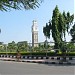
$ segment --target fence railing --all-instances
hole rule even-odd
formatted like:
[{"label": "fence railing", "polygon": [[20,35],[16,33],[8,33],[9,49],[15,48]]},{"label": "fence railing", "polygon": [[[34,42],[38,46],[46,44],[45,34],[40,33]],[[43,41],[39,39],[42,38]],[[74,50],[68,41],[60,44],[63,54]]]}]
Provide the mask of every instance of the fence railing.
[{"label": "fence railing", "polygon": [[[47,44],[44,43],[46,42],[42,42],[38,43],[34,43],[34,44],[38,44],[38,47],[32,47],[32,43],[28,43],[28,46],[26,47],[21,47],[19,50],[22,52],[49,52],[54,51],[54,52],[58,50],[60,51],[60,49],[54,49],[54,43],[56,42],[47,42]],[[67,52],[70,51],[75,51],[75,42],[65,42],[67,46],[66,52],[67,50]],[[1,48],[0,46],[0,52],[16,52],[17,50],[17,49],[13,47],[14,48],[9,49],[7,44],[6,47],[2,46]]]}]

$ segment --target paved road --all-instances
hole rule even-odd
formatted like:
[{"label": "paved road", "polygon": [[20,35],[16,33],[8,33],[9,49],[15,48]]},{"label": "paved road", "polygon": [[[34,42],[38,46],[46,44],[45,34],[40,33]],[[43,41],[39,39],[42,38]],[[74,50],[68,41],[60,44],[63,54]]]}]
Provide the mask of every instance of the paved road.
[{"label": "paved road", "polygon": [[20,62],[6,61],[0,61],[0,75],[75,75],[74,70],[75,72],[75,66],[62,66],[54,65],[42,64],[32,63]]}]

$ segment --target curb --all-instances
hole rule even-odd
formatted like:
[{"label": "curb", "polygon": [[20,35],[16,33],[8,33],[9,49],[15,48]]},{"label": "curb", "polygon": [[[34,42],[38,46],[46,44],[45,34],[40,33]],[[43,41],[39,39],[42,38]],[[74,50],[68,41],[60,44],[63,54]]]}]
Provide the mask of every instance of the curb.
[{"label": "curb", "polygon": [[75,65],[75,62],[51,62],[39,60],[35,61],[36,60],[19,60],[19,61],[15,59],[0,59],[0,60],[5,61],[12,61],[17,62],[21,62],[34,63],[43,64],[47,64],[60,65]]}]

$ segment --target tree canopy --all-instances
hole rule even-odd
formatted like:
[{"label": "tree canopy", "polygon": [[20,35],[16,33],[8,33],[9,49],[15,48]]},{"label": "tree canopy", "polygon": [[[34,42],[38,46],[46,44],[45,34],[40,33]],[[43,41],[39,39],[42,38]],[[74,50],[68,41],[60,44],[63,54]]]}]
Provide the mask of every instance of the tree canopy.
[{"label": "tree canopy", "polygon": [[40,7],[39,6],[42,1],[43,0],[0,0],[0,10],[3,11],[5,10],[6,11],[10,9],[10,8],[17,9],[18,9],[18,10],[23,8],[27,10],[30,9],[35,9],[36,7]]},{"label": "tree canopy", "polygon": [[74,42],[75,42],[75,23],[70,31],[70,33],[72,37],[71,41]]},{"label": "tree canopy", "polygon": [[[73,13],[71,16],[69,12],[65,13],[65,11],[62,13],[60,12],[57,5],[56,5],[55,9],[53,11],[52,20],[48,22],[44,28],[43,29],[44,36],[45,35],[48,37],[50,37],[50,31],[51,31],[53,39],[55,42],[55,46],[53,47],[57,49],[62,47],[63,45],[63,41],[67,39],[65,38],[66,32],[69,32],[70,24],[71,26],[74,18],[74,17]],[[64,40],[63,39],[64,36]],[[48,24],[48,25],[47,26],[47,24]]]}]

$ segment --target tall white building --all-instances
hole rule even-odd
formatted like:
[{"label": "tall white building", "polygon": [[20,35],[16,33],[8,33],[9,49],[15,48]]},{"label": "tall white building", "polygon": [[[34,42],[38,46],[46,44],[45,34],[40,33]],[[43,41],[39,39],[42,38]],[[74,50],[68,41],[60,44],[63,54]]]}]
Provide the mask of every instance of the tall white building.
[{"label": "tall white building", "polygon": [[37,21],[35,20],[33,20],[32,31],[32,47],[38,47],[38,28]]}]

